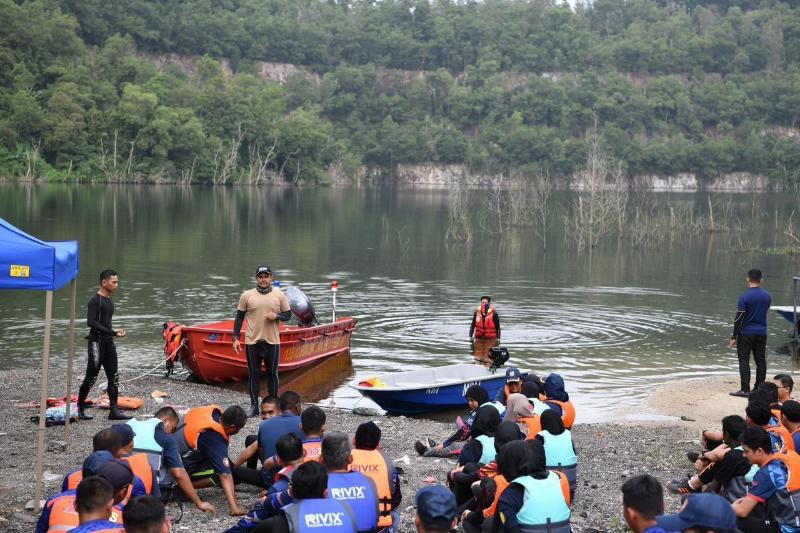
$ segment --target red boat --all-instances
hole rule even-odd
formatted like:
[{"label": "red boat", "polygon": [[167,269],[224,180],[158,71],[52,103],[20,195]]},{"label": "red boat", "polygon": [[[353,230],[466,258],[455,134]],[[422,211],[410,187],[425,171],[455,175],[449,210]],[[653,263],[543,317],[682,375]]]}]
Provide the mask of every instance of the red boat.
[{"label": "red boat", "polygon": [[[232,350],[232,341],[233,319],[200,326],[182,326],[171,323],[165,325],[166,353],[169,365],[176,360],[180,360],[189,371],[200,380],[207,383],[216,383],[245,380],[249,377],[244,347],[244,333],[241,334],[242,349],[238,355]],[[335,322],[308,327],[280,325],[280,355],[279,372],[291,371],[314,363],[349,349],[351,335],[356,327],[357,319],[349,317],[340,317]],[[246,331],[243,325],[242,332]],[[171,345],[176,347],[170,350]]]}]

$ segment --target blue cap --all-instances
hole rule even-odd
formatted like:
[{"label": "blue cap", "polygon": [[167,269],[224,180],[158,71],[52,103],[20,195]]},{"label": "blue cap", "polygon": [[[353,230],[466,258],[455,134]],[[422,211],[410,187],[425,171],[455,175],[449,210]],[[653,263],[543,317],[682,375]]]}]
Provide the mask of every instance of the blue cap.
[{"label": "blue cap", "polygon": [[519,368],[511,367],[506,370],[506,381],[508,382],[517,381],[521,381],[521,374]]},{"label": "blue cap", "polygon": [[451,524],[457,513],[457,508],[455,496],[451,491],[442,485],[433,485],[421,488],[416,495],[417,512],[423,524],[428,527],[446,530],[450,528]]},{"label": "blue cap", "polygon": [[130,466],[127,462],[116,459],[112,459],[103,464],[96,473],[99,477],[104,477],[112,486],[115,493],[126,487],[134,481],[134,475]]},{"label": "blue cap", "polygon": [[130,425],[126,424],[116,424],[111,426],[111,429],[118,434],[119,434],[122,439],[122,446],[126,446],[131,443],[134,439],[135,433],[133,429]]},{"label": "blue cap", "polygon": [[97,451],[89,455],[84,461],[82,465],[82,469],[84,476],[95,475],[102,465],[114,458],[112,454],[108,451]]},{"label": "blue cap", "polygon": [[687,496],[680,511],[673,515],[664,515],[656,517],[658,526],[668,531],[681,531],[698,526],[712,529],[718,533],[732,533],[736,531],[736,517],[729,501],[720,495],[712,493],[703,493],[701,494],[691,494]]}]

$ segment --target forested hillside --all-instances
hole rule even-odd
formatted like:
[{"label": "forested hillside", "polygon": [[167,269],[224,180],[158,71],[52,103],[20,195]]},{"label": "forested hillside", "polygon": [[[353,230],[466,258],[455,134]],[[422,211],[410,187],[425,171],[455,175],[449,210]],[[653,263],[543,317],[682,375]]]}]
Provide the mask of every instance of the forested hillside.
[{"label": "forested hillside", "polygon": [[[573,7],[542,1],[385,0],[381,1],[263,0],[47,0],[25,1],[0,0],[0,176],[121,181],[164,180],[228,183],[278,180],[324,182],[332,175],[353,175],[362,164],[390,170],[399,163],[462,163],[479,172],[531,175],[540,170],[566,177],[584,168],[586,135],[600,134],[604,150],[623,161],[628,175],[694,173],[705,178],[738,171],[762,174],[779,181],[797,182],[800,161],[800,3],[763,0],[720,1],[716,3],[603,0]],[[316,73],[316,77],[296,75],[282,85],[258,77],[259,61],[294,63]],[[157,70],[149,56],[165,53],[204,57],[191,75],[175,67]],[[220,69],[220,58],[228,58],[233,76]]]}]

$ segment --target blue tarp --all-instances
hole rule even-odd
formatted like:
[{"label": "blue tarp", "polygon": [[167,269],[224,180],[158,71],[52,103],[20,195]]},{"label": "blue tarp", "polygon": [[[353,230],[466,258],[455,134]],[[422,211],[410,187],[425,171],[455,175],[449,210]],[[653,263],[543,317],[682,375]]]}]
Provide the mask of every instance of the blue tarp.
[{"label": "blue tarp", "polygon": [[0,218],[0,289],[53,290],[57,290],[68,284],[78,274],[78,241],[46,242],[38,239],[22,231]]}]

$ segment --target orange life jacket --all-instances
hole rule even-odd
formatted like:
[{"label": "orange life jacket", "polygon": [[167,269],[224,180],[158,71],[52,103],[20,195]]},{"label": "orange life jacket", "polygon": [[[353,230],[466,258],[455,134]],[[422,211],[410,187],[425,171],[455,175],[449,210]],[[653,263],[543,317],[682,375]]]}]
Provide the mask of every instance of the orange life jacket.
[{"label": "orange life jacket", "polygon": [[533,440],[540,431],[542,430],[541,425],[541,420],[539,416],[535,416],[531,417],[519,417],[518,422],[524,423],[527,427],[527,432],[525,440]]},{"label": "orange life jacket", "polygon": [[776,461],[780,461],[787,467],[788,477],[786,489],[790,495],[800,490],[800,455],[794,452],[785,450],[771,455],[767,462]]},{"label": "orange life jacket", "polygon": [[[153,470],[146,453],[138,453],[122,458],[122,460],[127,462],[130,466],[134,474],[141,479],[145,487],[147,494],[151,494],[152,492],[154,481]],[[132,489],[132,484],[129,490],[129,493]]]},{"label": "orange life jacket", "polygon": [[303,442],[302,446],[306,453],[305,454],[304,462],[314,461],[318,461],[321,453],[321,440],[316,440],[308,442]]},{"label": "orange life jacket", "polygon": [[790,450],[796,452],[793,438],[789,432],[785,427],[781,425],[782,426],[770,426],[765,428],[768,432],[777,434],[782,438],[783,444],[781,451]]},{"label": "orange life jacket", "polygon": [[177,359],[177,354],[181,346],[182,340],[182,333],[186,325],[170,322],[165,325],[163,334],[165,339],[164,353],[168,361],[173,362]]},{"label": "orange life jacket", "polygon": [[574,406],[571,401],[564,402],[548,398],[544,401],[556,404],[560,406],[562,410],[562,420],[564,425],[566,429],[571,429],[575,421],[576,413]]},{"label": "orange life jacket", "polygon": [[476,311],[475,318],[475,332],[474,334],[476,338],[482,338],[493,339],[497,338],[495,322],[494,320],[495,308],[490,306],[484,317],[482,306],[479,306]]},{"label": "orange life jacket", "polygon": [[76,489],[78,485],[83,478],[82,469],[79,469],[67,475],[67,490],[72,490]]},{"label": "orange life jacket", "polygon": [[79,525],[79,516],[74,507],[75,497],[74,493],[68,494],[60,494],[45,504],[50,508],[50,513],[47,532],[56,532],[69,531]]},{"label": "orange life jacket", "polygon": [[191,450],[196,450],[199,434],[203,431],[209,429],[213,430],[222,436],[227,443],[229,439],[221,423],[215,421],[212,417],[213,411],[222,411],[220,407],[216,405],[210,405],[191,409],[184,415],[184,426],[183,428],[185,441]]},{"label": "orange life jacket", "polygon": [[[495,498],[491,506],[483,511],[484,517],[488,518],[495,514],[499,500],[504,490],[511,484],[506,480],[504,476],[498,474],[494,479],[496,486]],[[562,493],[568,505],[571,505],[571,501],[568,478],[564,474],[558,471],[554,471],[559,477]]]},{"label": "orange life jacket", "polygon": [[357,471],[371,478],[374,482],[377,489],[379,502],[379,518],[377,526],[379,530],[392,525],[391,507],[391,470],[390,465],[384,454],[377,450],[352,449],[352,457],[351,470]]}]

